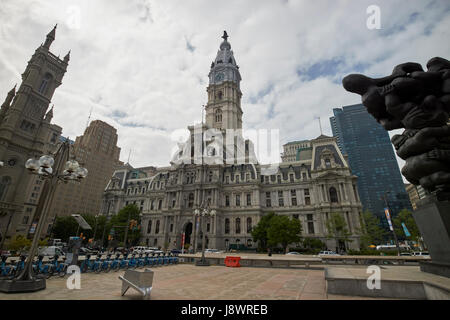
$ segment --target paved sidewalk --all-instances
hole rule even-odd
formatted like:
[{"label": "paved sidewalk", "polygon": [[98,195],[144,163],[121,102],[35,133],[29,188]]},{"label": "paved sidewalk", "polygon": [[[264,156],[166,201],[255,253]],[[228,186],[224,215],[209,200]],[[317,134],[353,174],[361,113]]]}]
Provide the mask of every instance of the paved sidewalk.
[{"label": "paved sidewalk", "polygon": [[[360,297],[326,296],[326,284],[323,270],[263,268],[230,268],[221,266],[199,267],[189,264],[175,265],[153,268],[154,274],[153,288],[151,295],[151,300],[181,300],[185,299],[196,300],[222,300],[227,299],[232,300],[265,299],[270,300],[277,299],[281,300],[304,299],[368,299]],[[12,299],[23,300],[67,300],[90,300],[141,299],[140,295],[131,288],[123,298],[120,294],[121,282],[117,277],[125,272],[123,271],[97,274],[91,273],[81,275],[81,290],[69,290],[66,286],[67,278],[55,277],[47,280],[47,289],[38,292],[21,294],[6,294],[0,293],[0,300]]]}]

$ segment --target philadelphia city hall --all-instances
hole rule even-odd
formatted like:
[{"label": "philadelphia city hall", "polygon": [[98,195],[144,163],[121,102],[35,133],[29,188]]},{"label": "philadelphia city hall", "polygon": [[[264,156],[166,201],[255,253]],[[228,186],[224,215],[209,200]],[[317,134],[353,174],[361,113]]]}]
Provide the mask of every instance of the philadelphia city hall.
[{"label": "philadelphia city hall", "polygon": [[[250,248],[258,247],[251,237],[251,230],[266,213],[273,212],[300,220],[303,229],[301,237],[321,239],[330,250],[359,249],[359,236],[362,208],[356,188],[356,176],[352,175],[347,161],[338,148],[336,138],[320,135],[317,139],[291,142],[285,145],[281,164],[261,165],[256,158],[252,141],[242,137],[241,75],[225,31],[216,59],[211,64],[207,89],[208,101],[205,107],[206,123],[189,126],[190,137],[183,143],[179,143],[179,148],[173,157],[170,166],[133,168],[128,163],[115,171],[104,191],[101,214],[109,216],[117,214],[127,204],[135,204],[141,209],[141,242],[149,246],[181,249],[182,242],[201,249],[200,230],[205,233],[206,247],[226,250],[232,245],[243,245]],[[338,241],[328,236],[326,220],[334,213],[340,214],[346,223],[350,241]],[[206,206],[216,211],[216,215],[203,217],[203,226],[198,225],[195,209]]]}]

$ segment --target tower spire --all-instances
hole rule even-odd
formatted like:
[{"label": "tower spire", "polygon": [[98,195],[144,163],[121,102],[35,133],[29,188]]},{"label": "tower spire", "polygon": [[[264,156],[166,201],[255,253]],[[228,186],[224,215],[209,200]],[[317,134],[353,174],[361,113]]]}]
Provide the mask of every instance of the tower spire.
[{"label": "tower spire", "polygon": [[46,39],[46,40],[43,46],[48,49],[50,48],[50,46],[55,39],[56,30],[57,26],[57,23],[52,30],[47,34]]},{"label": "tower spire", "polygon": [[69,59],[70,61],[70,55],[71,51],[70,49],[64,58],[64,62],[68,63]]},{"label": "tower spire", "polygon": [[226,31],[224,31],[224,33],[222,37],[224,40],[225,41],[227,41],[228,36],[229,37]]}]

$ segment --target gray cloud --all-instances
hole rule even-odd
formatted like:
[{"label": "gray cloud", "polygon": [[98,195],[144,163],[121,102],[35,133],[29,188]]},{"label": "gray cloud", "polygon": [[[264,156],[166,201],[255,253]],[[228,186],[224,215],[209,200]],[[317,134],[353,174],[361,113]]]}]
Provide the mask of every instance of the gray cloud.
[{"label": "gray cloud", "polygon": [[374,1],[279,1],[269,0],[247,1],[238,0],[222,1],[195,0],[151,1],[144,0],[48,1],[3,0],[0,9],[0,70],[0,87],[4,95],[17,82],[35,48],[41,44],[54,23],[58,23],[56,38],[51,51],[62,56],[71,48],[72,52],[68,71],[53,98],[55,106],[53,121],[62,126],[64,135],[74,137],[83,133],[89,112],[93,110],[91,119],[102,119],[117,128],[123,160],[127,160],[128,150],[132,149],[132,165],[167,165],[171,156],[170,152],[175,143],[170,137],[170,132],[201,121],[202,105],[206,103],[207,74],[220,44],[222,32],[226,30],[242,75],[244,128],[279,128],[282,141],[314,138],[320,134],[316,117],[321,116],[324,134],[331,134],[328,119],[332,114],[332,108],[360,102],[358,96],[346,92],[340,84],[342,77],[351,72],[363,72],[375,77],[390,73],[395,64],[413,60],[424,65],[429,58],[436,56],[450,57],[448,42],[450,31],[450,4],[445,1],[376,1],[381,10],[382,30],[368,30],[366,26],[366,9]]}]

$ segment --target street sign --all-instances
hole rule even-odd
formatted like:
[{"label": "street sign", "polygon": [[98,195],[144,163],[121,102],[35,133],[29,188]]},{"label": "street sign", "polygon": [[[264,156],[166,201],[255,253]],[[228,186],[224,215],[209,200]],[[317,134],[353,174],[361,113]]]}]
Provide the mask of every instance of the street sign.
[{"label": "street sign", "polygon": [[91,226],[89,225],[81,215],[77,214],[72,214],[72,218],[73,216],[77,222],[82,229],[87,230],[92,230]]}]

